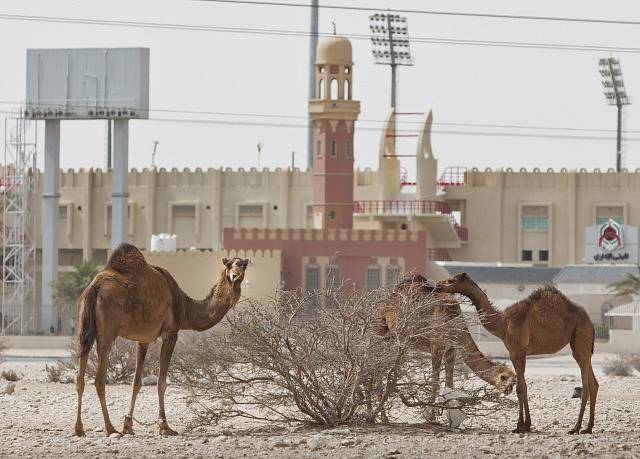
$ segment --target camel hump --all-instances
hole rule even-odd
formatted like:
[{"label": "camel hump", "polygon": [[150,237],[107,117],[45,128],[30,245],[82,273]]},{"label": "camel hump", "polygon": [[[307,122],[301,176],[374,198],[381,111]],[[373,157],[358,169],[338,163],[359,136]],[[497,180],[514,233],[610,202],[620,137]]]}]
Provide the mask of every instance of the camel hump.
[{"label": "camel hump", "polygon": [[132,245],[127,243],[121,243],[112,253],[104,269],[109,269],[124,274],[132,274],[141,272],[146,267],[146,262],[142,254],[139,249]]}]

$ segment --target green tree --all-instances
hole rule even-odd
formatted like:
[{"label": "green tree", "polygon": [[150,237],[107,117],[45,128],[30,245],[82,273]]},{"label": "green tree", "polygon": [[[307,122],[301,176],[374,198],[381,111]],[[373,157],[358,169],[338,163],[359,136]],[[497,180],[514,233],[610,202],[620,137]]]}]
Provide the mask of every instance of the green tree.
[{"label": "green tree", "polygon": [[85,260],[72,271],[61,274],[58,279],[51,284],[53,289],[53,302],[60,312],[66,311],[69,308],[73,308],[77,300],[84,290],[90,283],[98,272],[98,265],[92,260]]},{"label": "green tree", "polygon": [[625,278],[617,282],[612,283],[608,285],[608,288],[612,290],[615,294],[619,296],[626,295],[636,295],[640,294],[640,275],[628,273]]}]

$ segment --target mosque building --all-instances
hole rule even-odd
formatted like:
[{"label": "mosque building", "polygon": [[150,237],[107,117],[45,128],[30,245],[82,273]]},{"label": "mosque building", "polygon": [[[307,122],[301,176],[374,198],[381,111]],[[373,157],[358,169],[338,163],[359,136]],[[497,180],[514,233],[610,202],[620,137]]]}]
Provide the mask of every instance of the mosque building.
[{"label": "mosque building", "polygon": [[[516,299],[530,291],[531,279],[547,282],[571,279],[569,287],[577,295],[596,297],[590,311],[593,319],[604,320],[604,314],[627,299],[614,298],[606,293],[607,285],[639,269],[640,179],[639,171],[533,170],[450,168],[440,173],[431,144],[432,111],[423,115],[416,146],[416,182],[410,194],[401,179],[400,160],[395,148],[395,111],[388,113],[381,135],[377,170],[353,168],[358,149],[353,140],[361,103],[353,99],[354,87],[358,84],[349,39],[333,35],[319,40],[316,63],[317,91],[308,106],[313,125],[314,160],[312,169],[219,169],[197,170],[133,169],[129,172],[128,241],[148,252],[152,234],[176,233],[179,252],[174,257],[188,257],[189,252],[211,251],[213,258],[223,253],[248,253],[257,262],[248,272],[248,278],[261,278],[261,294],[273,293],[276,288],[313,290],[323,285],[343,283],[354,288],[372,289],[381,286],[392,286],[401,273],[414,270],[437,279],[448,275],[451,270],[475,270],[507,298]],[[68,270],[86,258],[105,263],[111,244],[111,172],[98,169],[60,171],[60,203],[58,224],[60,271]],[[38,180],[37,199],[42,197],[42,180]],[[43,231],[40,227],[35,238],[41,245]],[[190,273],[187,283],[205,273]],[[499,280],[509,278],[511,283],[506,288]]]}]

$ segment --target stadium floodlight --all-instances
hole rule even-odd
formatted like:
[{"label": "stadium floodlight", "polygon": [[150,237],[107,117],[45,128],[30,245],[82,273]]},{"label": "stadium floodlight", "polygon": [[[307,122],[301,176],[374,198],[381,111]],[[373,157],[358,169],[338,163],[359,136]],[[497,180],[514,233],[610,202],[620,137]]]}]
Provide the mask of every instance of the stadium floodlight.
[{"label": "stadium floodlight", "polygon": [[599,71],[602,78],[603,92],[608,103],[617,106],[617,128],[616,161],[616,170],[620,173],[621,167],[621,159],[622,155],[621,146],[622,106],[631,104],[631,99],[627,92],[625,86],[619,59],[611,57],[609,58],[601,58],[599,61]]},{"label": "stadium floodlight", "polygon": [[413,58],[410,51],[410,46],[407,21],[407,17],[402,17],[396,14],[375,13],[369,17],[370,21],[371,40],[373,45],[372,52],[376,64],[390,65],[391,69],[391,107],[396,109],[396,69],[398,65],[409,66],[413,66]]}]

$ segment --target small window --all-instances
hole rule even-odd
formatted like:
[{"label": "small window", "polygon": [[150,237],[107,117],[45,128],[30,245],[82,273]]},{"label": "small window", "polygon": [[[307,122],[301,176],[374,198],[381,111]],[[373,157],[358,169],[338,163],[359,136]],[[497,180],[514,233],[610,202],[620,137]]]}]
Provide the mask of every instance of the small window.
[{"label": "small window", "polygon": [[348,75],[349,73],[350,75],[350,68],[349,66],[345,66],[344,69],[344,74]]},{"label": "small window", "polygon": [[351,94],[350,85],[350,81],[347,79],[345,79],[344,84],[344,99],[352,100],[351,99]]},{"label": "small window", "polygon": [[323,157],[322,152],[322,141],[318,139],[316,149],[317,158],[319,158],[319,159]]},{"label": "small window", "polygon": [[400,266],[396,265],[389,265],[386,269],[386,287],[392,289],[396,287],[399,279],[401,270]]},{"label": "small window", "polygon": [[328,216],[329,220],[335,220],[336,216],[336,212],[334,210],[330,210],[332,211],[329,211]]},{"label": "small window", "polygon": [[337,144],[335,140],[331,142],[331,156],[332,158],[336,158],[337,156]]},{"label": "small window", "polygon": [[323,74],[324,74],[325,70],[325,67],[323,66],[319,66],[318,68],[320,73]]},{"label": "small window", "polygon": [[609,219],[611,219],[620,225],[624,225],[624,210],[622,206],[600,206],[596,208],[596,224],[601,225],[607,223]]},{"label": "small window", "polygon": [[324,81],[323,79],[319,79],[318,88],[318,98],[320,99],[324,99]]},{"label": "small window", "polygon": [[66,205],[60,205],[58,209],[58,218],[61,219],[67,219],[68,215],[68,206]]},{"label": "small window", "polygon": [[195,205],[174,205],[172,208],[173,217],[180,218],[195,218],[196,210]]},{"label": "small window", "polygon": [[538,255],[539,261],[545,261],[545,262],[549,260],[549,251],[547,250],[539,250],[539,257]]},{"label": "small window", "polygon": [[352,157],[351,146],[351,142],[347,141],[345,145],[345,158],[347,159],[351,159]]},{"label": "small window", "polygon": [[319,265],[315,264],[308,264],[305,269],[305,277],[306,293],[312,293],[316,291],[320,288],[320,269]]},{"label": "small window", "polygon": [[532,250],[523,250],[522,253],[522,261],[532,261]]},{"label": "small window", "polygon": [[549,224],[548,217],[544,216],[523,216],[522,221],[522,227],[524,231],[548,231]]},{"label": "small window", "polygon": [[379,265],[372,265],[367,268],[366,275],[366,291],[372,291],[378,289],[381,285],[381,271]]},{"label": "small window", "polygon": [[[262,218],[263,214],[263,205],[239,205],[239,217],[258,217]],[[174,206],[174,216],[176,213],[176,208],[182,206]]]}]

